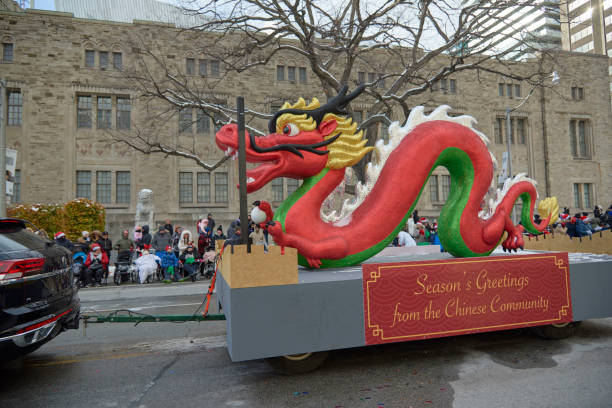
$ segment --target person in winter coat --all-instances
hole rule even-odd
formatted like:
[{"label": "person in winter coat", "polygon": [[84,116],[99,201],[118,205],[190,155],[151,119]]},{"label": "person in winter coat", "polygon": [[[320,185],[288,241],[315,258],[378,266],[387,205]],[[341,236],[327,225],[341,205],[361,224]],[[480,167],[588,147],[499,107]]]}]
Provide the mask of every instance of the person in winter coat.
[{"label": "person in winter coat", "polygon": [[133,241],[127,237],[129,237],[129,231],[125,229],[122,233],[122,238],[117,241],[115,247],[115,248],[118,252],[127,251],[133,250],[135,246]]},{"label": "person in winter coat", "polygon": [[174,229],[172,224],[169,218],[164,221],[164,227],[171,236],[174,232]]},{"label": "person in winter coat", "polygon": [[184,278],[191,278],[193,282],[196,280],[197,272],[197,268],[195,264],[195,254],[193,245],[189,244],[181,254],[179,259],[183,266],[184,274]]},{"label": "person in winter coat", "polygon": [[140,226],[136,226],[134,230],[133,236],[133,240],[136,245],[139,245],[139,243],[142,239],[142,227]]},{"label": "person in winter coat", "polygon": [[91,250],[85,261],[86,270],[85,271],[85,286],[90,285],[100,286],[102,278],[108,266],[109,260],[106,254],[98,244],[92,244]]},{"label": "person in winter coat", "polygon": [[172,238],[170,234],[164,227],[165,226],[160,226],[157,232],[155,233],[151,242],[151,246],[154,248],[156,253],[166,251],[167,246],[172,246]]},{"label": "person in winter coat", "polygon": [[223,241],[227,239],[227,238],[223,232],[222,226],[220,225],[213,236],[213,246],[216,247],[216,242],[219,241]]},{"label": "person in winter coat", "polygon": [[250,233],[249,238],[250,239],[252,244],[255,245],[264,245],[266,250],[267,250],[267,246],[265,242],[265,238],[262,230],[259,224],[255,224],[254,229],[254,231]]},{"label": "person in winter coat", "polygon": [[212,240],[210,236],[208,235],[206,231],[204,231],[199,235],[198,242],[198,254],[200,258],[201,258],[206,251],[210,250],[210,249],[212,245]]},{"label": "person in winter coat", "polygon": [[178,257],[180,256],[180,252],[179,245],[182,232],[185,229],[181,228],[183,227],[177,226],[172,236],[172,246],[176,256]]},{"label": "person in winter coat", "polygon": [[213,230],[214,232],[215,224],[216,226],[214,218],[213,220],[213,215],[212,213],[208,213],[207,216],[208,224],[208,226],[212,232]]},{"label": "person in winter coat", "polygon": [[142,236],[139,243],[138,244],[141,249],[145,249],[149,250],[151,248],[152,236],[149,232],[149,226],[145,224],[142,228]]},{"label": "person in winter coat", "polygon": [[109,235],[107,231],[104,231],[101,236],[101,238],[97,241],[98,243],[109,258],[111,256],[112,244],[112,240],[110,240]]},{"label": "person in winter coat", "polygon": [[82,231],[81,237],[78,238],[75,246],[79,248],[75,248],[87,254],[89,253],[90,249],[89,245],[90,245],[89,231]]},{"label": "person in winter coat", "polygon": [[139,280],[142,285],[151,277],[155,275],[158,266],[158,262],[161,262],[160,258],[154,254],[150,254],[147,250],[144,250],[141,257],[137,258],[134,262],[138,270]]},{"label": "person in winter coat", "polygon": [[592,231],[590,225],[581,219],[580,213],[575,215],[576,221],[576,236],[581,237],[589,235],[592,235]]},{"label": "person in winter coat", "polygon": [[178,281],[178,269],[177,271],[178,263],[178,258],[174,254],[172,247],[169,244],[162,253],[157,253],[161,261],[161,267],[163,272],[164,278],[164,282]]},{"label": "person in winter coat", "polygon": [[72,252],[74,250],[74,246],[71,241],[67,239],[64,233],[60,231],[59,231],[54,235],[55,241],[58,245],[59,245],[64,247],[70,251]]},{"label": "person in winter coat", "polygon": [[183,253],[187,248],[190,244],[193,248],[193,239],[192,235],[190,231],[185,229],[181,233],[179,243],[178,242],[179,255],[182,255]]}]

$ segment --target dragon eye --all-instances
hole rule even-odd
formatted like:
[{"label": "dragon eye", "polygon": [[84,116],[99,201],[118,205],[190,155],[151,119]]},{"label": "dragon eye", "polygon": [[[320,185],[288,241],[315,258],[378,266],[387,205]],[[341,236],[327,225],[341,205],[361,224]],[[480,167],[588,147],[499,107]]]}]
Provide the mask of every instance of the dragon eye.
[{"label": "dragon eye", "polygon": [[284,134],[288,136],[293,136],[297,135],[300,131],[300,130],[297,125],[296,125],[292,123],[289,123],[284,126],[282,131],[283,133]]}]

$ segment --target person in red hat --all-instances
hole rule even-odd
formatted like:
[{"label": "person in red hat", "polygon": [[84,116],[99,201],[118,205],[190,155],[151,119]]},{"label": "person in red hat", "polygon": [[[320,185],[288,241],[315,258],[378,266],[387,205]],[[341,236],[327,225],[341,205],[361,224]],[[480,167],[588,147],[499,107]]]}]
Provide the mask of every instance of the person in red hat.
[{"label": "person in red hat", "polygon": [[91,250],[86,259],[85,264],[86,269],[85,272],[85,283],[84,288],[88,285],[95,286],[101,286],[102,278],[108,266],[109,260],[105,252],[101,248],[99,244],[92,244]]},{"label": "person in red hat", "polygon": [[59,231],[58,232],[54,234],[54,239],[57,244],[64,247],[70,251],[72,252],[74,248],[74,246],[72,242],[66,238],[65,234],[63,232]]},{"label": "person in red hat", "polygon": [[173,249],[171,245],[167,245],[164,251],[156,252],[156,255],[160,258],[161,262],[161,267],[163,272],[164,278],[164,283],[170,283],[173,281],[177,281],[180,277],[179,278],[178,263],[179,265],[178,259],[174,253]]}]

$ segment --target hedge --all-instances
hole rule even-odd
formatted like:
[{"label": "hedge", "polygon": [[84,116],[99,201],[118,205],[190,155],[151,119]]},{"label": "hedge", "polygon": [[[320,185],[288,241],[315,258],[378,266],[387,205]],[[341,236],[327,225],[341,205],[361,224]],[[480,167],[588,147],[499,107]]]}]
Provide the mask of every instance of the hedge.
[{"label": "hedge", "polygon": [[63,231],[70,240],[75,240],[80,237],[82,231],[104,230],[105,224],[105,209],[103,205],[90,200],[80,198],[68,202],[62,205],[42,204],[27,204],[19,205],[7,209],[7,215],[10,217],[23,219],[30,222],[40,229],[44,229],[51,237],[58,231]]}]

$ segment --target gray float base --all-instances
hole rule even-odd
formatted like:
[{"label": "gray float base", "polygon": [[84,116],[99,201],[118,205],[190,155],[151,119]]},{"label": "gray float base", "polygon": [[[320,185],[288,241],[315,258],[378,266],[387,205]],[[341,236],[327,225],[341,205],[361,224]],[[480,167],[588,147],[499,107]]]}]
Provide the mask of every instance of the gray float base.
[{"label": "gray float base", "polygon": [[[227,345],[232,361],[239,361],[293,354],[365,346],[362,275],[361,266],[345,268],[318,270],[299,269],[299,284],[289,285],[231,289],[220,274],[217,278],[217,292],[227,320]],[[612,256],[569,253],[573,315],[575,321],[612,316]],[[449,254],[420,248],[414,253],[389,249],[368,260],[367,263],[404,262],[452,258]],[[501,252],[495,252],[490,256],[514,256]],[[520,251],[518,255],[541,252],[535,251]]]}]

